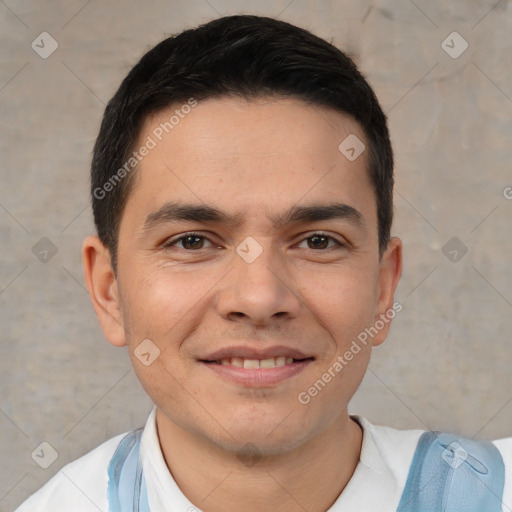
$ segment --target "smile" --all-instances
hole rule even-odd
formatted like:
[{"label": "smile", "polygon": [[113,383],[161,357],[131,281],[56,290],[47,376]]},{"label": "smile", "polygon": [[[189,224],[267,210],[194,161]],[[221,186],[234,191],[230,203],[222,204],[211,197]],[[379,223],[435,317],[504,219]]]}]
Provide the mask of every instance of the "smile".
[{"label": "smile", "polygon": [[215,361],[216,364],[220,364],[226,366],[230,365],[235,367],[249,369],[265,369],[284,366],[287,364],[292,364],[294,360],[293,357],[279,356],[258,360],[260,359],[252,359],[236,357]]},{"label": "smile", "polygon": [[279,356],[260,360],[256,359],[247,359],[236,357],[228,359],[222,359],[218,361],[200,361],[208,368],[224,379],[242,385],[252,387],[259,387],[272,386],[296,375],[304,370],[308,364],[312,362],[314,358],[296,359],[289,357]]}]

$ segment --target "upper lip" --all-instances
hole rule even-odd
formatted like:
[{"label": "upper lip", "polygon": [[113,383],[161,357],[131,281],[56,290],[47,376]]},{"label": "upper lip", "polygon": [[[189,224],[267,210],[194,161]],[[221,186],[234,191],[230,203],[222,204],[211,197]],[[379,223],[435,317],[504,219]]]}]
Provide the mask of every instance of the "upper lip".
[{"label": "upper lip", "polygon": [[258,348],[245,345],[236,345],[238,346],[226,347],[211,353],[202,360],[208,361],[219,361],[223,359],[228,359],[236,357],[244,359],[255,359],[262,360],[280,356],[289,357],[296,359],[304,359],[312,357],[305,354],[297,349],[280,345],[277,345],[264,348]]}]

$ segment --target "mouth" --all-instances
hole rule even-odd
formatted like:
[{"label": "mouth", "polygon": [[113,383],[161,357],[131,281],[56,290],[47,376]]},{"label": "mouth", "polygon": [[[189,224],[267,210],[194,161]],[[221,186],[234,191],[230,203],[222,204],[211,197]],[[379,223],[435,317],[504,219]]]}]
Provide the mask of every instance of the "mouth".
[{"label": "mouth", "polygon": [[248,357],[225,357],[213,360],[199,360],[204,366],[226,382],[247,387],[272,387],[299,374],[310,364],[314,361],[315,357],[295,357],[279,355],[277,356],[260,358]]},{"label": "mouth", "polygon": [[259,370],[277,368],[300,362],[313,360],[313,357],[303,358],[296,358],[284,356],[279,356],[275,357],[270,357],[263,359],[244,358],[240,357],[224,358],[216,360],[202,360],[203,363],[225,366],[230,366],[236,368],[241,368],[249,370]]}]

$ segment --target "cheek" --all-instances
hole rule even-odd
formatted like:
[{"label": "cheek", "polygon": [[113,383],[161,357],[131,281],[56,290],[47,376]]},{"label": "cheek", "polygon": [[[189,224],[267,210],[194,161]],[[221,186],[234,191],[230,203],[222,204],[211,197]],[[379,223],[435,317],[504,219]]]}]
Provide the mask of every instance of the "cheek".
[{"label": "cheek", "polygon": [[201,314],[203,306],[208,299],[208,293],[219,279],[211,273],[184,271],[158,266],[148,268],[132,263],[131,268],[136,269],[131,275],[126,287],[123,287],[123,315],[126,324],[130,331],[128,335],[133,341],[146,338],[154,339],[159,346],[163,345],[167,346],[172,339],[179,339],[180,332],[190,330],[190,324],[195,322]]},{"label": "cheek", "polygon": [[319,271],[312,273],[303,273],[297,278],[300,283],[301,300],[310,314],[334,336],[337,344],[343,346],[348,343],[371,323],[375,313],[378,285],[377,274],[368,267],[362,268],[347,265],[344,269],[340,267],[338,271],[331,269],[327,271]]}]

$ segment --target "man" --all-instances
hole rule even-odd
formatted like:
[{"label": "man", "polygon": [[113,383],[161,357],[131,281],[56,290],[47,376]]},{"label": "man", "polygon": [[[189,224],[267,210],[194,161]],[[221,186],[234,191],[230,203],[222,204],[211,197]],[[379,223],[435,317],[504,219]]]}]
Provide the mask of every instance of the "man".
[{"label": "man", "polygon": [[400,304],[393,299],[402,269],[401,240],[390,236],[392,218],[393,158],[385,117],[372,90],[347,55],[308,32],[277,20],[252,16],[225,17],[162,41],[131,70],[107,107],[94,151],[91,176],[92,203],[98,235],[86,238],[83,247],[84,277],[105,336],[114,346],[127,346],[138,378],[155,405],[144,430],[120,435],[62,469],[49,483],[20,507],[18,511],[153,511],[368,511],[507,510],[512,506],[511,439],[485,443],[430,432],[393,430],[348,414],[347,406],[365,374],[372,348],[383,342]]}]

